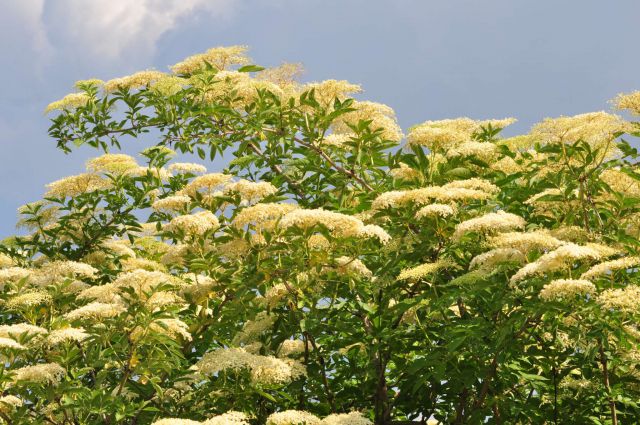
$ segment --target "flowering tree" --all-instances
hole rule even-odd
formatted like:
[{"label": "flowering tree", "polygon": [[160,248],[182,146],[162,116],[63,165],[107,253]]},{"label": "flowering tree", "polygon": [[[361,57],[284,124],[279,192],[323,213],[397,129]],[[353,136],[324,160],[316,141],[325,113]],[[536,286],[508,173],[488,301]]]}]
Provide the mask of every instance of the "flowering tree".
[{"label": "flowering tree", "polygon": [[[351,98],[361,87],[344,81],[297,83],[298,65],[264,69],[251,64],[242,46],[211,49],[171,67],[171,72],[146,71],[109,81],[78,81],[78,91],[47,107],[54,115],[49,133],[65,153],[87,144],[105,153],[87,162],[87,172],[50,183],[43,199],[20,208],[20,224],[27,232],[0,243],[0,355],[0,419],[9,424],[274,424],[509,423],[617,424],[640,421],[640,279],[640,174],[637,152],[623,138],[640,134],[640,125],[604,111],[544,120],[525,135],[502,139],[499,132],[514,119],[478,121],[465,118],[422,123],[408,130],[406,141],[389,106]],[[223,172],[208,173],[204,165],[174,161],[175,152],[196,154],[204,161],[223,156],[229,160]],[[155,139],[139,158],[113,152],[132,139]],[[618,96],[615,106],[640,115],[640,92]]]}]

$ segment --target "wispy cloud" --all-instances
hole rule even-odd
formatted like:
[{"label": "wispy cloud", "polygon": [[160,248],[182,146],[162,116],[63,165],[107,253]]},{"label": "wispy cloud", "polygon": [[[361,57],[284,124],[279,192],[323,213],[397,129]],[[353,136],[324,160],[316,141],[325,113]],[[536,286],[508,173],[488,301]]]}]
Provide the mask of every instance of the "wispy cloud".
[{"label": "wispy cloud", "polygon": [[84,56],[99,61],[112,61],[121,58],[133,57],[144,60],[153,55],[162,36],[190,18],[200,15],[213,22],[223,20],[232,16],[241,0],[64,0],[22,0],[18,2],[10,2],[3,15],[12,28],[21,32],[20,38],[28,39],[30,46],[44,59],[55,52],[57,46],[81,51]]},{"label": "wispy cloud", "polygon": [[23,0],[14,2],[8,2],[3,5],[3,12],[0,16],[0,36],[4,42],[1,51],[3,57],[11,58],[11,66],[18,68],[24,68],[21,59],[28,55],[31,62],[38,67],[51,56],[51,47],[43,22],[44,9],[46,0]]}]

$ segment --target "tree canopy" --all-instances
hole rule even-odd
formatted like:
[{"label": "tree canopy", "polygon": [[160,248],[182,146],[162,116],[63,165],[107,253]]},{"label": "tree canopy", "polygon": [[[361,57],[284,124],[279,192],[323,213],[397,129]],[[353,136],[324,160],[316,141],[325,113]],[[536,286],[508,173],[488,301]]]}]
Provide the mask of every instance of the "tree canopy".
[{"label": "tree canopy", "polygon": [[[640,136],[640,123],[605,111],[545,119],[524,135],[505,138],[500,134],[513,118],[480,120],[465,118],[423,122],[403,133],[390,106],[354,98],[361,88],[344,80],[299,83],[300,66],[291,64],[266,69],[252,64],[244,46],[217,47],[172,66],[171,72],[145,71],[108,81],[77,81],[77,91],[46,107],[52,118],[49,134],[66,154],[85,144],[102,154],[86,163],[86,172],[49,183],[42,199],[19,208],[21,234],[0,242],[0,420],[10,424],[185,424],[353,425],[402,423],[501,424],[614,424],[640,421],[640,250],[640,174],[637,151],[627,140]],[[614,107],[640,116],[640,91],[616,97]],[[117,151],[128,143],[145,144],[138,158]],[[225,169],[209,173],[206,163],[222,156]],[[176,161],[176,154],[197,154],[200,163]]]}]

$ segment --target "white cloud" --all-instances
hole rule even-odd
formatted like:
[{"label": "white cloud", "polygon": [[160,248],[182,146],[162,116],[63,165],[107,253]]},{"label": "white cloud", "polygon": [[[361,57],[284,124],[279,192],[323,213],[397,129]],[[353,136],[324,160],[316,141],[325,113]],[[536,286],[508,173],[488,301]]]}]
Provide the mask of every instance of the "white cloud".
[{"label": "white cloud", "polygon": [[223,20],[231,16],[241,0],[44,0],[22,0],[10,2],[0,21],[3,26],[4,39],[12,39],[9,27],[19,30],[19,36],[44,60],[56,50],[80,49],[83,54],[95,60],[112,60],[124,57],[134,57],[142,61],[153,55],[159,40],[164,34],[180,25],[181,21],[199,12],[208,19]]},{"label": "white cloud", "polygon": [[238,2],[233,0],[55,0],[49,0],[47,6],[53,17],[58,19],[56,30],[65,32],[64,37],[66,41],[84,46],[92,55],[107,59],[116,59],[124,53],[135,51],[137,56],[147,56],[153,53],[157,42],[163,34],[177,26],[181,20],[195,13],[202,13],[211,18],[224,18],[229,16]]},{"label": "white cloud", "polygon": [[2,51],[3,56],[10,57],[14,60],[25,56],[24,47],[32,49],[35,54],[34,57],[39,61],[45,59],[50,53],[51,47],[42,20],[46,0],[20,0],[22,1],[8,2],[3,5],[3,12],[0,16],[0,35],[4,41]]}]

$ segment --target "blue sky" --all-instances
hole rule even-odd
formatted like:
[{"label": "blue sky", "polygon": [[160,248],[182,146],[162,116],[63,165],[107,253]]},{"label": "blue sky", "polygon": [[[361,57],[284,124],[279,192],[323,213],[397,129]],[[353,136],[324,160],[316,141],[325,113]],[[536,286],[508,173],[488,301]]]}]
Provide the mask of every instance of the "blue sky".
[{"label": "blue sky", "polygon": [[[509,135],[527,131],[531,125],[547,116],[568,115],[610,108],[606,101],[620,92],[640,89],[640,57],[637,46],[640,39],[640,1],[634,0],[355,0],[0,0],[0,45],[2,92],[0,103],[0,238],[13,233],[18,206],[41,197],[46,183],[83,170],[83,162],[97,152],[82,148],[68,156],[55,149],[55,141],[47,137],[48,119],[42,112],[47,104],[71,91],[74,81],[87,78],[107,79],[150,68],[161,70],[187,56],[217,45],[248,44],[255,64],[277,65],[283,62],[302,62],[306,70],[303,80],[346,79],[363,85],[366,98],[393,106],[403,128],[426,120],[467,116],[474,118],[516,117],[520,121],[509,130]],[[132,143],[126,150],[134,153],[142,146]]]}]

